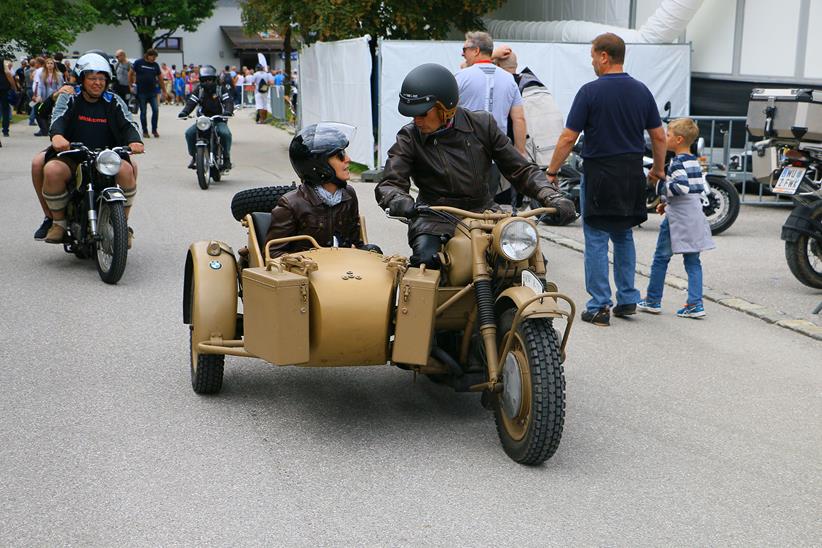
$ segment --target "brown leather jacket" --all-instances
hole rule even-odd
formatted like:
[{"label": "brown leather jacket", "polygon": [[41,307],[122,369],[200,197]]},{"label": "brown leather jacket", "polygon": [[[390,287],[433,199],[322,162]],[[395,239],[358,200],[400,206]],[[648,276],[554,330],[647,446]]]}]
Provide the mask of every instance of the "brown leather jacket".
[{"label": "brown leather jacket", "polygon": [[[406,125],[398,132],[396,143],[390,148],[382,179],[375,189],[376,198],[381,207],[387,208],[392,200],[402,195],[408,195],[412,178],[419,191],[417,202],[429,205],[447,205],[473,211],[481,211],[495,207],[487,182],[493,159],[500,171],[520,193],[535,198],[542,188],[553,188],[542,171],[517,151],[489,113],[482,111],[468,111],[459,107],[456,112],[452,127],[427,135],[421,134],[413,123]],[[454,225],[426,215],[413,219],[409,226],[408,237],[411,242],[418,234],[453,235]]]},{"label": "brown leather jacket", "polygon": [[[332,207],[326,205],[314,190],[304,184],[281,197],[272,212],[271,224],[266,235],[266,243],[272,239],[298,235],[310,235],[323,247],[333,246],[333,237],[336,236],[340,247],[358,246],[362,245],[360,227],[360,221],[356,193],[349,187],[344,187],[342,202]],[[271,247],[271,256],[275,257],[285,254],[309,249],[312,245],[307,241],[297,241]]]}]

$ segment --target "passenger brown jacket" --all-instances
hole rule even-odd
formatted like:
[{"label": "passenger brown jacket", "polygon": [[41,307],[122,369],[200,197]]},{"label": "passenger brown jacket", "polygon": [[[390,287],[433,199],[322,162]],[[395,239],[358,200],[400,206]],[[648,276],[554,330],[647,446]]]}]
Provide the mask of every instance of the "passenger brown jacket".
[{"label": "passenger brown jacket", "polygon": [[[337,237],[339,247],[362,246],[357,196],[350,187],[344,187],[342,202],[332,207],[326,205],[315,191],[303,183],[296,189],[281,197],[272,212],[271,224],[266,235],[266,243],[272,239],[298,235],[310,235],[323,247],[333,247],[333,237]],[[312,247],[308,241],[297,241],[271,247],[271,256],[275,257],[288,253],[306,250]]]},{"label": "passenger brown jacket", "polygon": [[[376,199],[382,208],[388,208],[391,201],[401,195],[408,195],[412,179],[420,191],[416,202],[430,205],[446,205],[479,212],[495,207],[488,183],[492,159],[504,177],[510,181],[519,193],[535,198],[540,190],[547,187],[553,188],[542,171],[517,151],[489,113],[482,111],[468,111],[458,106],[452,127],[427,135],[422,134],[412,122],[398,131],[396,143],[390,148],[382,179],[375,189]],[[410,222],[408,237],[410,242],[419,234],[452,235],[455,227],[451,224],[426,215],[415,218]]]}]

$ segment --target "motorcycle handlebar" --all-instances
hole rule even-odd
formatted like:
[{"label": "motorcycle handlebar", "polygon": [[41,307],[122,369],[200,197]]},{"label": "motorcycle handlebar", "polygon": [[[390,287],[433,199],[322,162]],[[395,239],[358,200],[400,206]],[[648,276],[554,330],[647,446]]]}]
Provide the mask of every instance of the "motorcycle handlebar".
[{"label": "motorcycle handlebar", "polygon": [[[487,211],[482,213],[473,212],[454,207],[446,206],[436,206],[418,205],[416,209],[418,213],[424,213],[428,210],[441,211],[462,217],[479,220],[491,220],[496,221],[508,218],[514,216],[512,213],[500,213]],[[558,210],[553,207],[542,207],[519,213],[515,216],[525,218],[536,216],[557,214]],[[408,222],[408,218],[390,215],[388,207],[385,211],[387,218]]]}]

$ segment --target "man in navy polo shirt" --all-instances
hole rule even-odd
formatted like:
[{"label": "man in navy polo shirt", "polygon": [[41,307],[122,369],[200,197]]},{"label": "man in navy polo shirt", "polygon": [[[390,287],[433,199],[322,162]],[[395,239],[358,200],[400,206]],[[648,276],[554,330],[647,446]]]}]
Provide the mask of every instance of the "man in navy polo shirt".
[{"label": "man in navy polo shirt", "polygon": [[623,71],[625,44],[620,37],[612,33],[604,33],[593,40],[591,49],[592,65],[598,79],[583,85],[576,95],[547,172],[549,181],[553,183],[560,167],[566,159],[581,132],[585,133],[582,152],[584,173],[580,195],[585,243],[584,260],[586,289],[591,297],[581,315],[582,320],[600,326],[609,326],[612,305],[608,261],[608,241],[613,242],[614,276],[617,288],[614,316],[619,317],[635,314],[640,295],[634,284],[636,259],[632,228],[648,219],[645,202],[647,180],[643,171],[642,159],[645,148],[644,132],[648,130],[652,143],[654,164],[649,175],[652,182],[664,177],[665,135],[655,100],[646,86]]},{"label": "man in navy polo shirt", "polygon": [[136,84],[136,94],[140,110],[140,119],[142,126],[144,138],[148,138],[147,115],[148,105],[151,105],[152,113],[151,120],[152,134],[155,138],[159,138],[158,127],[159,110],[157,94],[161,93],[164,101],[168,101],[168,96],[163,85],[161,69],[156,60],[158,55],[155,49],[150,49],[145,52],[144,57],[132,63],[129,80],[132,85]]}]

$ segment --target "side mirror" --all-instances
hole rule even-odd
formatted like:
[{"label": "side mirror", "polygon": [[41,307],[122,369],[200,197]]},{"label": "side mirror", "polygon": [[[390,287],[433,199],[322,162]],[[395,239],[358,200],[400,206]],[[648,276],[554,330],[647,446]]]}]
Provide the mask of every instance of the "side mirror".
[{"label": "side mirror", "polygon": [[696,154],[698,157],[702,157],[704,152],[705,144],[705,140],[703,137],[699,137],[697,141],[696,149]]}]

